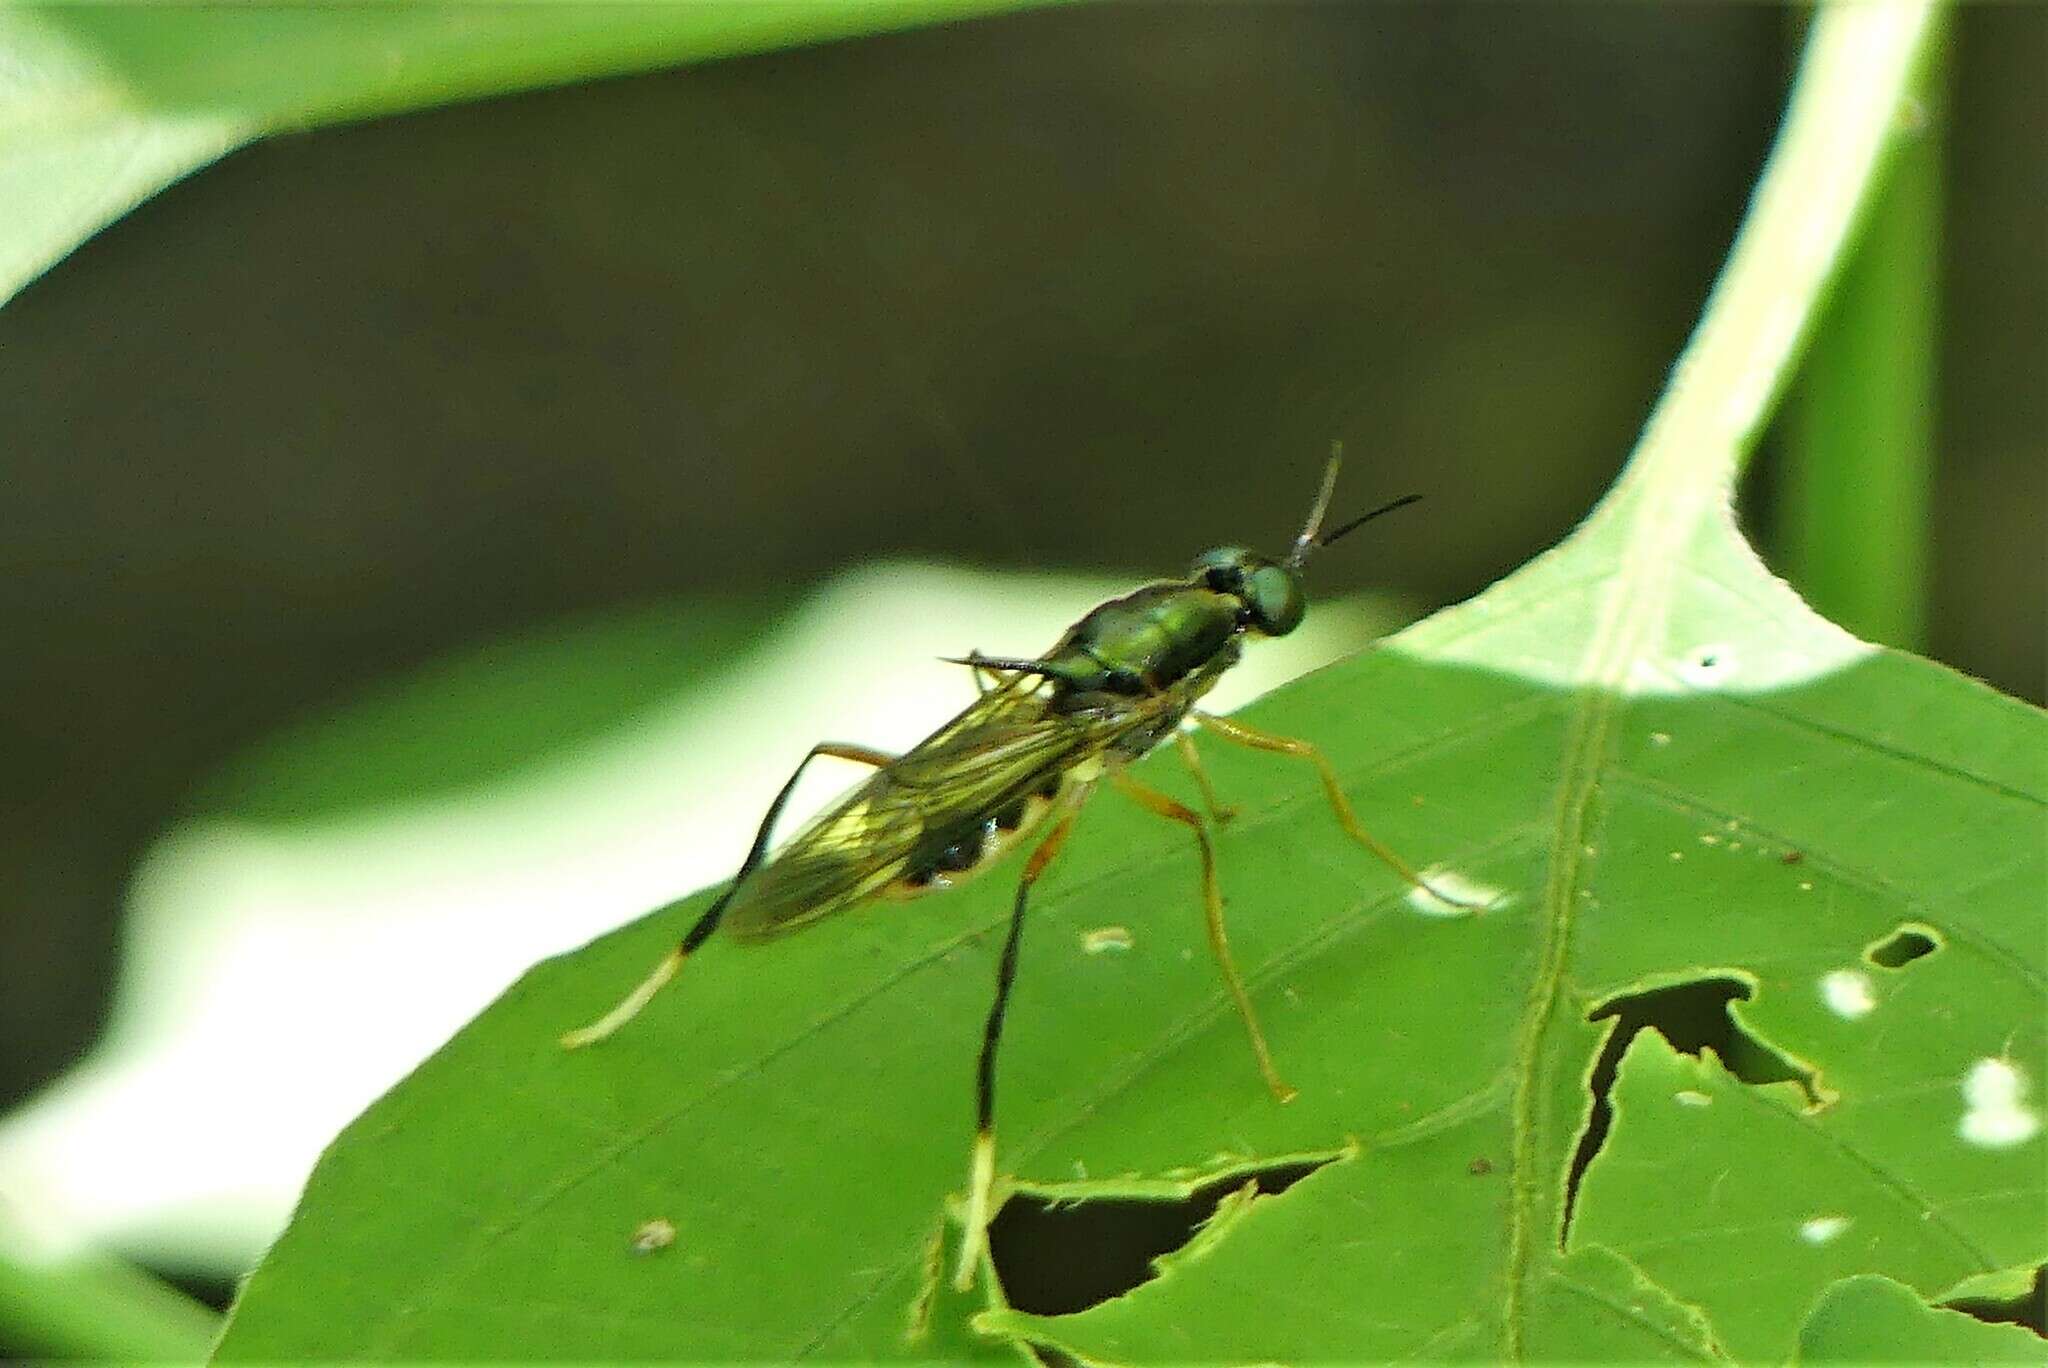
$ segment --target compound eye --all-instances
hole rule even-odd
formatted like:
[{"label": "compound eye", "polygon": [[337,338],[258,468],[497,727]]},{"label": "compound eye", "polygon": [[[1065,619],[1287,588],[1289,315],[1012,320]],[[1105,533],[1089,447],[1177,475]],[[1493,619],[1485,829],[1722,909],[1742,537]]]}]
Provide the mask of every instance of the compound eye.
[{"label": "compound eye", "polygon": [[1298,627],[1305,615],[1305,596],[1295,575],[1285,567],[1269,564],[1250,572],[1244,583],[1244,597],[1252,610],[1256,624],[1261,631],[1272,636],[1285,635]]},{"label": "compound eye", "polygon": [[1253,553],[1241,547],[1221,547],[1206,551],[1196,558],[1191,567],[1190,578],[1216,593],[1238,594],[1244,582],[1246,565],[1253,557]]}]

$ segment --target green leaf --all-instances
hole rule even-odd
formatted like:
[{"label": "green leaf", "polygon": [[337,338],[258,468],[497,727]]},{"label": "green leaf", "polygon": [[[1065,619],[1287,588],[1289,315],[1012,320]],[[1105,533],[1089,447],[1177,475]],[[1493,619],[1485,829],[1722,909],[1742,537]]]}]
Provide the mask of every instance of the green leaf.
[{"label": "green leaf", "polygon": [[[1794,1085],[1751,1086],[1735,1079],[1718,1060],[1681,1056],[1654,1030],[1639,1033],[1624,1059],[1614,1100],[1615,1122],[1581,1189],[1571,1238],[1611,1248],[1665,1287],[1683,1288],[1713,1324],[1719,1344],[1739,1360],[1784,1359],[1793,1347],[1790,1335],[1818,1294],[1837,1279],[1874,1267],[1931,1294],[1996,1262],[1996,1250],[2016,1248],[2030,1216],[2014,1196],[1970,1181],[1968,1170],[1980,1154],[1953,1136],[1961,1089],[1873,1108],[1867,1101],[1953,1075],[1951,1052],[1908,1039],[1887,1049],[1873,1028],[1853,1033],[1848,1050],[1829,1038],[1827,1001],[1818,993],[1781,1006],[1767,981],[1759,986],[1757,1026],[1774,1007],[1783,1024],[1768,1036],[1825,1051],[1832,1065],[1823,1079],[1839,1099],[1809,1114],[1802,1091]],[[1949,953],[1887,987],[1884,1018],[1922,1018],[1943,993],[1968,993],[1992,974]],[[1661,1194],[1678,1175],[1689,1175],[1693,1209],[1676,1224]],[[2005,1209],[1987,1222],[1955,1210],[1969,1201]],[[1942,1170],[1926,1166],[1914,1150],[1948,1158]],[[1994,1176],[2006,1166],[1978,1161],[1983,1176]],[[1883,1021],[1874,1005],[1866,1020],[1875,1028]]]},{"label": "green leaf", "polygon": [[[1205,954],[1187,835],[1106,796],[1092,806],[1034,902],[1002,1056],[1000,1166],[1037,1194],[1087,1201],[1118,1191],[1160,1195],[1303,1155],[1344,1154],[1277,1195],[1244,1198],[1139,1286],[1070,1315],[1009,1309],[994,1279],[970,1300],[934,1290],[933,1239],[965,1174],[974,1057],[1012,886],[1000,873],[940,900],[877,906],[758,952],[713,943],[632,1026],[595,1050],[564,1055],[554,1036],[603,1010],[675,941],[703,895],[536,969],[337,1139],[234,1313],[221,1356],[909,1357],[1028,1339],[1089,1360],[1790,1356],[1811,1294],[1846,1271],[1884,1272],[1929,1293],[2048,1256],[2038,1085],[2048,1067],[2048,938],[2042,935],[2048,736],[2041,714],[1927,662],[1865,645],[1816,617],[1764,569],[1734,531],[1729,490],[1841,251],[1931,21],[1927,7],[1843,5],[1820,18],[1785,132],[1708,314],[1621,481],[1574,536],[1482,596],[1261,701],[1251,721],[1322,745],[1367,824],[1446,885],[1491,896],[1483,914],[1448,916],[1342,837],[1304,766],[1211,746],[1215,783],[1242,813],[1218,838],[1233,943],[1296,1101],[1279,1107],[1258,1084],[1240,1026]],[[1684,1056],[1655,1031],[1637,1032],[1603,1112],[1590,1087],[1616,997],[1708,978],[1747,990],[1731,1024],[1755,1056],[1803,1065],[1814,1089],[1735,1078],[1716,1050]],[[1805,1292],[1751,1307],[1730,1287],[1764,1273]],[[633,1233],[655,1218],[675,1225],[673,1245],[638,1255]],[[1148,782],[1190,791],[1169,754],[1144,762]],[[1089,930],[1128,928],[1124,952],[1089,954]]]},{"label": "green leaf", "polygon": [[1895,1280],[1877,1275],[1858,1275],[1833,1284],[1816,1303],[1801,1329],[1798,1358],[1801,1363],[1939,1362],[1952,1364],[2041,1363],[2048,1351],[2040,1337],[2019,1326],[1986,1324],[1958,1312],[1930,1306]]},{"label": "green leaf", "polygon": [[0,301],[4,301],[98,230],[167,185],[242,145],[268,134],[543,86],[883,31],[1019,7],[1032,0],[757,0],[753,3],[244,5],[22,5],[0,13],[0,205]]}]

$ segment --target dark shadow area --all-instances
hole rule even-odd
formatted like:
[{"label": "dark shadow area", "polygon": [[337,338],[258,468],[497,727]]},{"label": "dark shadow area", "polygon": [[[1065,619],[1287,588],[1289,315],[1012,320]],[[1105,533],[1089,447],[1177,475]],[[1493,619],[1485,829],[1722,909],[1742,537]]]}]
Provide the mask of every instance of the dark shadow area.
[{"label": "dark shadow area", "polygon": [[2008,1300],[1967,1298],[1946,1303],[1949,1307],[1986,1323],[2018,1325],[2044,1337],[2048,1337],[2048,1268],[2037,1268],[2031,1286],[2019,1296]]},{"label": "dark shadow area", "polygon": [[1587,1169],[1603,1144],[1612,1122],[1611,1092],[1621,1060],[1640,1029],[1654,1026],[1677,1051],[1699,1058],[1710,1049],[1728,1071],[1747,1085],[1798,1082],[1812,1105],[1820,1100],[1812,1074],[1740,1026],[1729,1009],[1729,1002],[1751,1000],[1751,986],[1731,977],[1713,976],[1612,998],[1591,1010],[1588,1021],[1615,1020],[1589,1079],[1594,1105],[1571,1164],[1559,1247],[1565,1246],[1580,1184]]},{"label": "dark shadow area", "polygon": [[238,1289],[239,1279],[186,1271],[171,1272],[160,1269],[149,1269],[160,1278],[212,1309],[225,1313],[233,1301]]},{"label": "dark shadow area", "polygon": [[1037,1314],[1054,1315],[1076,1313],[1134,1289],[1155,1276],[1152,1261],[1188,1244],[1226,1196],[1255,1181],[1260,1195],[1277,1195],[1330,1161],[1324,1161],[1282,1164],[1208,1184],[1182,1200],[1108,1198],[1065,1203],[1024,1191],[1013,1195],[990,1225],[990,1253],[1011,1307]]},{"label": "dark shadow area", "polygon": [[1054,1346],[1025,1341],[1020,1341],[1021,1347],[1031,1360],[1048,1368],[1080,1368],[1080,1361],[1058,1348]]},{"label": "dark shadow area", "polygon": [[1931,928],[1920,928],[1910,925],[1902,925],[1889,936],[1865,950],[1865,958],[1878,967],[1896,970],[1941,948],[1941,944],[1931,932]]}]

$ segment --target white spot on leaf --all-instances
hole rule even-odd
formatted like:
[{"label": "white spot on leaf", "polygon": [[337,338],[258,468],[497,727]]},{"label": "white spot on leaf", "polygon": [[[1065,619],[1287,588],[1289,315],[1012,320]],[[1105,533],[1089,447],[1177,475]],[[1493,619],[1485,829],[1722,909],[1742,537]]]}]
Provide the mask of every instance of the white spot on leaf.
[{"label": "white spot on leaf", "polygon": [[1134,937],[1128,928],[1118,925],[1102,926],[1086,932],[1081,937],[1082,950],[1087,954],[1094,955],[1112,951],[1119,952],[1129,950],[1134,945]]},{"label": "white spot on leaf", "polygon": [[673,1244],[677,1236],[677,1230],[673,1223],[665,1219],[657,1218],[645,1223],[635,1231],[632,1241],[633,1252],[642,1255],[649,1255]]},{"label": "white spot on leaf", "polygon": [[1710,1094],[1688,1089],[1679,1091],[1673,1094],[1674,1101],[1683,1106],[1699,1108],[1711,1105],[1713,1100]]},{"label": "white spot on leaf", "polygon": [[1799,1229],[1800,1238],[1809,1244],[1818,1246],[1830,1242],[1844,1232],[1851,1224],[1850,1218],[1837,1215],[1815,1216],[1802,1223]]},{"label": "white spot on leaf", "polygon": [[1846,1020],[1856,1020],[1868,1014],[1877,1005],[1871,981],[1864,973],[1852,970],[1835,970],[1824,975],[1819,982],[1820,995],[1829,1010]]},{"label": "white spot on leaf", "polygon": [[1502,910],[1509,902],[1506,890],[1477,881],[1452,870],[1423,870],[1422,877],[1429,887],[1410,887],[1406,900],[1413,910],[1434,917],[1457,917]]},{"label": "white spot on leaf", "polygon": [[2031,1139],[2041,1130],[2041,1116],[2025,1104],[2029,1084],[2020,1070],[2007,1060],[1986,1057],[1977,1061],[1965,1076],[1961,1085],[1967,1109],[1958,1126],[1958,1133],[1965,1142],[1985,1148],[2009,1148]]}]

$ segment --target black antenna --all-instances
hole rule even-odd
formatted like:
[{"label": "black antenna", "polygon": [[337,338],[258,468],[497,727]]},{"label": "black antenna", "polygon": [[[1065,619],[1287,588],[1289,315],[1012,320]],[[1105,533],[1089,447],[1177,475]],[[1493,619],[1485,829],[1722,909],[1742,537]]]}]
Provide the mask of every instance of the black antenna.
[{"label": "black antenna", "polygon": [[1315,544],[1319,548],[1327,547],[1364,524],[1382,515],[1415,503],[1421,499],[1421,494],[1407,494],[1360,516],[1321,537]]}]

